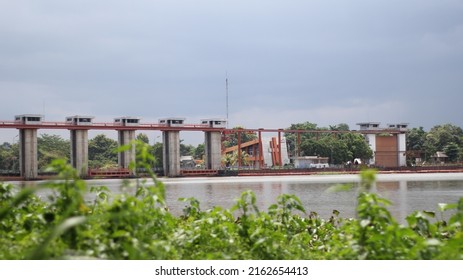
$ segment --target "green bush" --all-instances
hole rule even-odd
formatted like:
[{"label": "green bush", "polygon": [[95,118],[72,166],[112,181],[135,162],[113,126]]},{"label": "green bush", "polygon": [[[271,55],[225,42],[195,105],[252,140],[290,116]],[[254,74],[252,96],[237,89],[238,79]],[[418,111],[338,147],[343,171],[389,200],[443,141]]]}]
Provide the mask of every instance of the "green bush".
[{"label": "green bush", "polygon": [[[336,210],[330,219],[323,219],[313,212],[307,213],[297,196],[285,194],[278,197],[276,202],[266,210],[257,209],[255,194],[250,191],[244,192],[231,209],[214,208],[201,211],[199,200],[192,198],[180,199],[186,203],[182,216],[176,216],[170,213],[164,201],[164,186],[153,176],[153,183],[139,182],[133,195],[126,193],[113,196],[106,187],[97,187],[87,190],[86,182],[80,179],[72,168],[59,160],[53,162],[51,168],[59,174],[59,180],[50,182],[38,188],[48,190],[47,198],[39,198],[35,189],[26,189],[19,191],[10,185],[0,184],[0,259],[463,259],[463,198],[456,204],[439,204],[441,211],[455,211],[448,220],[436,217],[435,213],[415,212],[408,216],[406,225],[398,223],[386,208],[390,202],[368,191],[375,178],[375,171],[369,170],[362,172],[361,192],[358,197],[357,217],[348,219],[340,218]],[[145,167],[144,162],[153,160],[147,155],[148,151],[139,145],[138,163],[132,168]],[[94,199],[89,202],[84,199],[86,192],[92,192]]]}]

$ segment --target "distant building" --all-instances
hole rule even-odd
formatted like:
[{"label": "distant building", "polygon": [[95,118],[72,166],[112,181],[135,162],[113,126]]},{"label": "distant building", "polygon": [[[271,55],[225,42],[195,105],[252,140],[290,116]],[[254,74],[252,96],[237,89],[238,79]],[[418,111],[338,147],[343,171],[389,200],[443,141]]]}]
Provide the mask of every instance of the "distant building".
[{"label": "distant building", "polygon": [[66,117],[66,123],[71,125],[84,126],[92,125],[94,117],[92,116],[83,116],[75,115],[77,116],[72,116]]},{"label": "distant building", "polygon": [[379,122],[366,122],[362,123],[357,123],[360,127],[360,132],[364,134],[366,140],[373,152],[373,157],[366,163],[381,167],[399,167],[406,166],[406,134],[408,127],[408,123],[388,124],[388,128],[381,128]]},{"label": "distant building", "polygon": [[227,124],[227,120],[225,119],[219,118],[215,118],[217,119],[202,119],[201,122],[202,125],[208,125],[209,127],[216,128],[226,128]]},{"label": "distant building", "polygon": [[170,127],[176,127],[183,126],[184,124],[185,118],[174,117],[170,117],[168,118],[163,118],[159,119],[159,124],[162,125]]},{"label": "distant building", "polygon": [[362,131],[367,130],[375,130],[379,129],[380,122],[365,122],[363,123],[358,123],[356,124],[360,126],[360,130]]},{"label": "distant building", "polygon": [[31,114],[27,114],[23,115],[19,115],[15,116],[15,122],[27,125],[31,125],[42,124],[44,117],[43,115]]},{"label": "distant building", "polygon": [[194,156],[181,156],[180,159],[180,165],[182,169],[192,169],[196,167],[196,162],[193,157]]},{"label": "distant building", "polygon": [[435,153],[432,157],[433,161],[437,163],[446,163],[448,160],[448,156],[443,152],[439,151]]},{"label": "distant building", "polygon": [[114,124],[120,126],[139,126],[140,122],[140,118],[136,117],[130,117],[124,116],[126,117],[122,117],[116,118],[114,120]]},{"label": "distant building", "polygon": [[328,168],[329,166],[329,162],[328,164],[329,158],[327,157],[309,156],[305,156],[303,157],[295,157],[294,160],[294,164],[295,168],[301,168],[299,169],[310,168]]},{"label": "distant building", "polygon": [[400,123],[396,124],[388,124],[388,129],[392,129],[392,130],[396,129],[397,130],[406,132],[408,129],[408,125],[410,124],[406,123]]}]

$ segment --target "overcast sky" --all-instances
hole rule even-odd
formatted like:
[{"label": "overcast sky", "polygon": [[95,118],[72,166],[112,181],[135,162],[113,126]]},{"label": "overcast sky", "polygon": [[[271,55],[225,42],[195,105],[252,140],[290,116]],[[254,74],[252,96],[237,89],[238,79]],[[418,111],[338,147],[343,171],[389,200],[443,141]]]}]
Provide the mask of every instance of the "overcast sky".
[{"label": "overcast sky", "polygon": [[[383,123],[406,122],[412,127],[422,126],[428,129],[437,124],[451,123],[463,127],[463,0],[289,0],[283,1],[261,0],[124,0],[0,0],[0,120],[12,120],[16,114],[42,113],[48,121],[63,121],[68,115],[93,115],[96,121],[110,121],[119,116],[138,116],[145,122],[157,122],[158,118],[172,116],[186,117],[186,123],[197,123],[201,118],[226,116],[226,76],[229,81],[229,126],[241,125],[249,128],[285,128],[294,123],[309,121],[323,126],[346,123],[354,130],[357,122],[376,121]],[[11,132],[0,131],[8,140]]]}]

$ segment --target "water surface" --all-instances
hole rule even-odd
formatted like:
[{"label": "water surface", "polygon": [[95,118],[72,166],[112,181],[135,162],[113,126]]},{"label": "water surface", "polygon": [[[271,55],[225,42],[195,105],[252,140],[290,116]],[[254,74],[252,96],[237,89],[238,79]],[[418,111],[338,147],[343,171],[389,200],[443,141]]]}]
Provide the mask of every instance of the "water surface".
[{"label": "water surface", "polygon": [[[356,198],[359,190],[354,187],[351,191],[335,192],[326,191],[332,186],[338,184],[350,184],[357,186],[359,182],[359,175],[309,175],[305,176],[275,176],[241,177],[182,178],[160,178],[166,188],[166,198],[169,209],[176,214],[181,214],[185,204],[177,199],[194,197],[200,201],[202,211],[217,206],[228,208],[232,207],[243,191],[251,190],[256,194],[258,209],[265,210],[276,201],[278,196],[282,194],[295,194],[300,198],[307,212],[314,211],[324,218],[329,218],[334,210],[339,210],[341,217],[355,217]],[[403,222],[406,216],[415,211],[425,210],[438,212],[438,203],[456,203],[460,197],[463,197],[463,173],[438,173],[434,174],[377,174],[377,181],[372,190],[393,203],[389,209],[395,218]],[[113,179],[104,180],[87,180],[89,186],[107,186],[113,193],[132,192],[137,182],[133,179],[128,181],[131,187],[121,190],[121,185],[127,180]]]},{"label": "water surface", "polygon": [[[200,201],[202,211],[217,206],[225,208],[230,208],[235,204],[235,200],[240,197],[241,193],[247,190],[251,190],[256,194],[258,207],[265,211],[270,205],[275,203],[278,196],[282,194],[295,194],[300,198],[307,212],[313,211],[325,218],[329,218],[334,210],[338,210],[342,217],[355,217],[356,199],[358,192],[359,175],[309,175],[307,176],[284,176],[192,178],[160,179],[166,185],[166,199],[170,209],[177,214],[181,213],[185,204],[178,201],[178,198],[194,197]],[[412,212],[424,210],[438,212],[437,203],[456,203],[460,197],[463,197],[463,173],[448,173],[444,174],[379,174],[375,185],[372,190],[393,203],[389,208],[394,217],[401,221]],[[109,182],[105,181],[89,181],[93,184],[107,184],[114,193],[120,191],[121,180],[113,180]],[[332,186],[338,184],[350,184],[355,186],[351,191],[333,192],[326,191]]]}]

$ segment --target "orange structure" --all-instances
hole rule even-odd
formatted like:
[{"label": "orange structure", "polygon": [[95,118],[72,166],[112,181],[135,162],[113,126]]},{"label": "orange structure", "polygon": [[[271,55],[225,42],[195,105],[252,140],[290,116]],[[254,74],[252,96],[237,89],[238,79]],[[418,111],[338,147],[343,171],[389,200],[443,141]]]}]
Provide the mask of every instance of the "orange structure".
[{"label": "orange structure", "polygon": [[[257,139],[253,140],[234,146],[224,149],[223,154],[230,154],[237,153],[239,159],[244,152],[247,156],[247,165],[255,168],[262,168],[274,166],[278,166],[280,167],[289,162],[289,158],[288,158],[285,145],[286,145],[286,141],[283,139],[277,139],[277,137],[273,137],[269,140],[266,140],[261,137]],[[241,166],[241,162],[237,161],[239,167]]]}]

